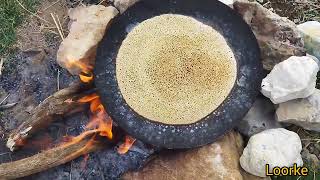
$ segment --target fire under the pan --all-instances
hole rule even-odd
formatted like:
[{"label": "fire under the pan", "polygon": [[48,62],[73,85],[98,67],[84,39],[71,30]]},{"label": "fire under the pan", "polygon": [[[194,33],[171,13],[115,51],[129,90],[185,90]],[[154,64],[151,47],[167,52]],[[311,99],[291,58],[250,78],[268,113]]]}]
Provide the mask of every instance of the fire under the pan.
[{"label": "fire under the pan", "polygon": [[224,100],[230,92],[235,82],[237,71],[235,58],[231,49],[222,35],[210,26],[206,25],[191,17],[173,14],[164,14],[144,21],[135,27],[127,36],[123,42],[119,50],[116,61],[116,75],[120,90],[127,104],[140,115],[153,121],[169,124],[188,124],[196,122],[205,117],[216,109]]}]

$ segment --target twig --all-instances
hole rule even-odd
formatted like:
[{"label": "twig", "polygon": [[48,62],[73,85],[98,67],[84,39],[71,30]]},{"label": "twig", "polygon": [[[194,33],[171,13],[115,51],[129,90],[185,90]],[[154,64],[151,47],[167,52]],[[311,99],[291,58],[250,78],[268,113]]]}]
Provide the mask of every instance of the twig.
[{"label": "twig", "polygon": [[16,0],[15,0],[19,5],[20,6],[26,11],[32,15],[32,16],[36,17],[41,20],[49,24],[52,24],[50,22],[42,18],[36,14],[30,11],[22,5],[20,1]]},{"label": "twig", "polygon": [[[47,30],[47,31],[56,35],[59,35],[59,33],[57,33],[57,32],[50,29]],[[55,27],[54,27],[55,29],[57,28]]]},{"label": "twig", "polygon": [[55,26],[51,27],[47,27],[45,26],[41,28],[46,29],[56,29],[56,27]]},{"label": "twig", "polygon": [[62,0],[58,0],[56,1],[44,9],[42,10],[45,11],[51,7],[56,4],[60,1]]},{"label": "twig", "polygon": [[58,15],[56,15],[60,29],[61,29],[61,34],[62,32],[63,37],[65,37],[63,30],[63,28],[59,18]]},{"label": "twig", "polygon": [[2,71],[4,60],[2,57],[0,60],[0,77],[2,75]]},{"label": "twig", "polygon": [[10,103],[8,104],[2,105],[0,106],[0,110],[8,109],[13,107],[18,103]]},{"label": "twig", "polygon": [[13,152],[3,152],[5,153],[0,153],[0,157],[1,156],[12,153]]},{"label": "twig", "polygon": [[59,26],[59,25],[56,20],[53,14],[54,13],[50,13],[51,16],[55,24],[60,36],[63,41],[64,39],[64,37]]},{"label": "twig", "polygon": [[72,180],[72,171],[73,165],[73,161],[71,161],[70,165],[70,169],[69,180]]},{"label": "twig", "polygon": [[104,1],[105,3],[105,0],[101,0],[98,4],[99,5],[103,3]]},{"label": "twig", "polygon": [[268,1],[261,6],[266,7],[269,3],[270,5],[270,1]]},{"label": "twig", "polygon": [[58,67],[57,76],[57,89],[59,92],[60,88],[60,70]]},{"label": "twig", "polygon": [[6,100],[10,95],[9,93],[0,103],[0,106],[3,102],[7,101]]}]

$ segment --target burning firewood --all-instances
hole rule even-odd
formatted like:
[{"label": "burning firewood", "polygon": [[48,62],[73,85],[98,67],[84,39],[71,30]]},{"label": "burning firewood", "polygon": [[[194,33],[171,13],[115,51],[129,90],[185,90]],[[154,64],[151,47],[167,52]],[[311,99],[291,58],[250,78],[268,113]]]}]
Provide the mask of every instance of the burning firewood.
[{"label": "burning firewood", "polygon": [[77,101],[69,101],[71,100],[75,100],[79,99],[85,95],[88,91],[92,91],[91,85],[87,84],[74,84],[67,88],[61,90],[50,96],[37,106],[31,113],[30,117],[26,118],[26,120],[16,129],[10,134],[7,143],[7,147],[12,151],[23,145],[25,140],[36,132],[40,129],[44,128],[57,118],[57,116],[63,116],[69,114],[71,114],[83,109],[85,104]]},{"label": "burning firewood", "polygon": [[[14,179],[27,176],[33,174],[43,171],[48,169],[65,163],[77,158],[78,157],[89,153],[97,150],[103,148],[105,144],[101,141],[96,141],[92,139],[85,138],[83,139],[77,139],[73,140],[69,143],[64,144],[55,148],[43,152],[27,158],[8,163],[4,163],[0,165],[0,175],[1,179]],[[93,133],[87,133],[86,136],[93,135]]]},{"label": "burning firewood", "polygon": [[[43,102],[45,104],[51,102],[54,98],[61,97],[58,102],[63,102],[60,104],[53,104],[61,106],[65,103],[69,107],[63,111],[52,111],[56,113],[52,114],[48,117],[51,121],[53,120],[52,115],[54,115],[58,112],[61,113],[66,113],[79,105],[86,103],[90,103],[90,110],[92,114],[89,122],[86,126],[84,132],[77,136],[67,136],[68,142],[60,145],[52,149],[24,159],[13,162],[1,164],[0,167],[0,178],[13,179],[26,176],[49,169],[50,168],[63,164],[76,158],[82,155],[87,155],[87,154],[103,147],[108,142],[108,144],[113,144],[123,138],[123,132],[120,132],[119,129],[111,127],[113,122],[106,112],[100,101],[99,96],[95,93],[88,94],[84,96],[83,93],[79,93],[78,88],[74,87],[65,89],[68,93],[59,92],[48,98]],[[29,122],[29,128],[25,125],[21,125],[25,128],[26,126],[27,130],[20,131],[15,134],[17,138],[15,142],[11,137],[11,142],[18,146],[24,139],[30,135],[27,131],[33,129]],[[136,140],[128,136],[125,142],[122,146],[121,153],[123,154],[127,152],[135,141]],[[38,128],[42,128],[44,119],[38,119],[38,121],[32,121],[31,124],[39,126],[31,132],[35,132]],[[45,108],[50,108],[50,105],[46,105]],[[68,94],[70,96],[59,96]],[[117,133],[115,138],[113,133]],[[108,141],[103,140],[108,139]],[[39,107],[41,107],[40,103]]]}]

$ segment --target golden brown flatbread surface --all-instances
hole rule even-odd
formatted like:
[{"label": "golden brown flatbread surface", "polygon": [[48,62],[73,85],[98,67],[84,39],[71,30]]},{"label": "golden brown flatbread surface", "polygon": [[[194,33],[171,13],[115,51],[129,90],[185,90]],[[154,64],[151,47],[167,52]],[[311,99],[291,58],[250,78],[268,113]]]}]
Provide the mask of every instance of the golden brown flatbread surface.
[{"label": "golden brown flatbread surface", "polygon": [[116,61],[116,74],[119,87],[122,94],[127,104],[135,111],[142,116],[151,120],[167,124],[190,124],[198,121],[206,116],[217,108],[223,101],[227,97],[233,86],[236,78],[236,61],[231,49],[222,35],[211,27],[204,24],[191,17],[173,14],[164,14],[144,21],[132,29],[123,42],[119,50]]}]

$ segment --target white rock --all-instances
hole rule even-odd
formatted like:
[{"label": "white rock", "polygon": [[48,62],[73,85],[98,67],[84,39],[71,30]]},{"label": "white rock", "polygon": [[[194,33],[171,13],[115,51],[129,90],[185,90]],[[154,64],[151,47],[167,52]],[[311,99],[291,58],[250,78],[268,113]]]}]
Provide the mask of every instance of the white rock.
[{"label": "white rock", "polygon": [[107,7],[100,5],[92,5],[90,6],[79,6],[69,11],[69,16],[72,22],[68,36],[62,42],[57,53],[57,61],[59,65],[65,68],[72,74],[76,75],[83,71],[87,71],[91,70],[95,60],[96,50],[97,45],[103,37],[105,33],[105,30],[111,19],[115,17],[118,13],[117,9],[111,6]]},{"label": "white rock", "polygon": [[233,8],[233,6],[234,0],[218,0],[221,2],[227,5],[232,8]]},{"label": "white rock", "polygon": [[316,56],[319,60],[320,58],[320,22],[314,21],[309,21],[307,22],[306,22],[297,26],[302,35],[303,35],[304,43],[308,53],[314,56]]},{"label": "white rock", "polygon": [[250,138],[248,144],[244,150],[240,158],[240,164],[243,169],[248,172],[254,175],[262,177],[266,177],[265,170],[266,164],[269,164],[270,169],[277,166],[280,167],[291,167],[295,162],[299,166],[303,166],[303,162],[300,153],[302,149],[301,141],[299,137],[296,133],[282,128],[276,129],[270,129],[262,132],[255,135]]},{"label": "white rock", "polygon": [[308,54],[306,54],[306,56],[312,58],[318,65],[320,68],[320,63],[319,59],[312,55]]},{"label": "white rock", "polygon": [[303,127],[304,129],[316,131],[320,132],[320,90],[316,89],[316,91],[312,95],[307,98],[294,100],[279,104],[279,106],[276,112],[277,118],[278,121],[281,122],[290,123]]},{"label": "white rock", "polygon": [[305,56],[301,57],[293,56],[286,60],[276,65],[272,71],[263,80],[261,85],[262,91],[261,89],[262,94],[269,98],[274,104],[278,104],[284,102],[295,99],[308,97],[314,92],[316,83],[317,73],[319,70],[319,66],[312,58]]},{"label": "white rock", "polygon": [[141,0],[114,0],[113,3],[115,7],[119,10],[121,14],[126,11],[126,10],[137,2]]}]

